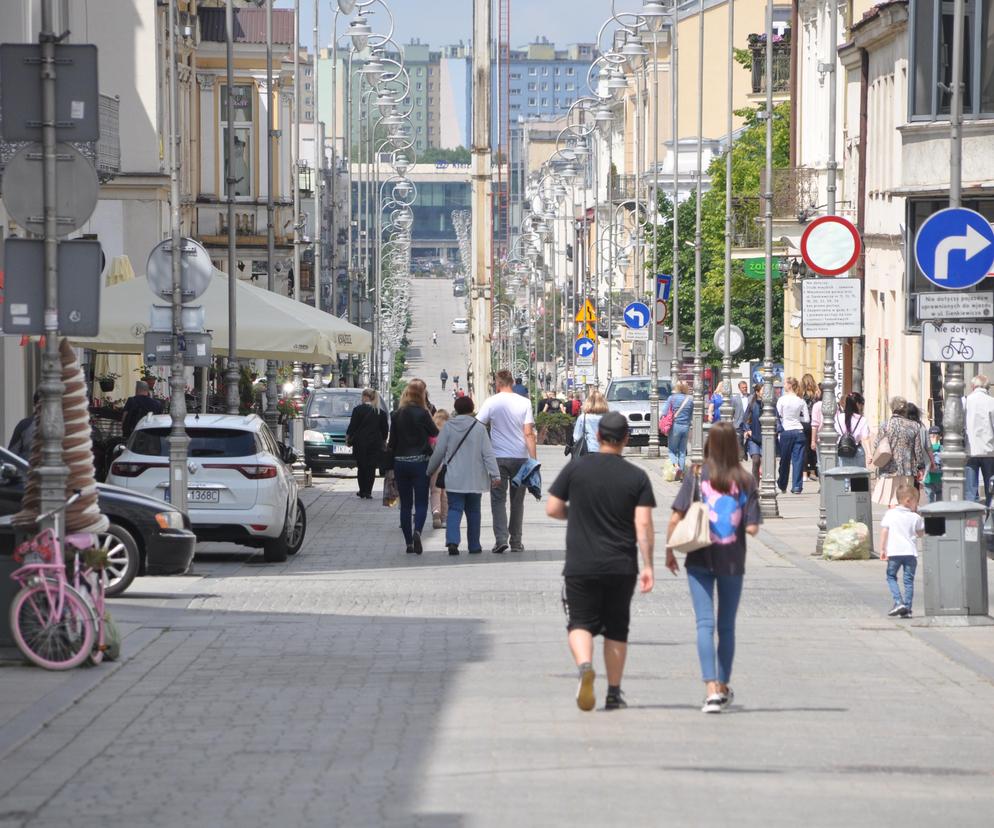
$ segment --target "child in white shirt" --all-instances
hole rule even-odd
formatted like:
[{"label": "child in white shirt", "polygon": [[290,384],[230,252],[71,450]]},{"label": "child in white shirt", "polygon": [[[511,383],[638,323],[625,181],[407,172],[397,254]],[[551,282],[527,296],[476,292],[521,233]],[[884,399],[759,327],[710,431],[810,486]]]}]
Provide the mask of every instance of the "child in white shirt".
[{"label": "child in white shirt", "polygon": [[[897,504],[889,509],[881,522],[880,559],[887,561],[887,582],[895,604],[888,613],[889,616],[906,618],[911,617],[915,575],[917,566],[917,539],[924,535],[924,520],[917,512],[919,492],[912,484],[898,486],[897,495]],[[897,579],[897,572],[903,567],[904,593],[903,597]]]}]

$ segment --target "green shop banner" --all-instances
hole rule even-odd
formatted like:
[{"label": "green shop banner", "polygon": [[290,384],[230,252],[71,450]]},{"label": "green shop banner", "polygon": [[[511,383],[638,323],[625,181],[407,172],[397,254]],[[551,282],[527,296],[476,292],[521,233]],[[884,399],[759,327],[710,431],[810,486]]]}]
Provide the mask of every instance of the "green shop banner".
[{"label": "green shop banner", "polygon": [[[765,257],[758,257],[743,260],[742,264],[745,277],[757,281],[765,281]],[[775,281],[780,275],[779,265],[781,260],[777,257],[773,257],[772,262],[773,270],[772,277]]]}]

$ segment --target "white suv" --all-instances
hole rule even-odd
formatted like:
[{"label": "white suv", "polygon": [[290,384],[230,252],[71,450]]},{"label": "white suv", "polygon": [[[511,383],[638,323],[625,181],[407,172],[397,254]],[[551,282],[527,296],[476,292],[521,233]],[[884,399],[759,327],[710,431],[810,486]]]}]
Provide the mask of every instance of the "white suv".
[{"label": "white suv", "polygon": [[[256,415],[210,415],[187,415],[185,423],[190,442],[188,456],[188,513],[198,540],[231,542],[263,548],[266,561],[280,562],[300,550],[306,529],[306,514],[298,495],[298,486],[288,465],[296,460],[291,450],[278,445],[264,421]],[[168,490],[170,417],[148,415],[137,425],[125,449],[112,463],[107,482],[156,497],[165,497]]]}]

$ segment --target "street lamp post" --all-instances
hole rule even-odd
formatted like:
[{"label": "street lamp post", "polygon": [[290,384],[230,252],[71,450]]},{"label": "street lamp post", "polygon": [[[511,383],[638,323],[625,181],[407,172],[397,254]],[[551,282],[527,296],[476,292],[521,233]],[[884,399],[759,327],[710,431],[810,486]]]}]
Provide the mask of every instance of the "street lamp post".
[{"label": "street lamp post", "polygon": [[237,315],[236,311],[237,285],[234,179],[233,175],[234,153],[234,104],[233,100],[234,68],[233,43],[234,39],[233,0],[226,0],[225,18],[226,26],[226,107],[225,117],[227,123],[225,168],[227,221],[228,297],[228,352],[225,377],[226,408],[228,414],[237,414],[239,410],[239,369],[237,359]]},{"label": "street lamp post", "polygon": [[[732,364],[730,346],[732,257],[732,215],[731,210],[732,188],[733,99],[734,61],[734,0],[729,0],[728,5],[727,77],[726,128],[727,133],[725,175],[725,251],[724,286],[724,334],[722,368],[722,392],[721,420],[731,421],[733,417],[732,392]],[[748,406],[748,400],[743,400],[744,404]]]},{"label": "street lamp post", "polygon": [[701,345],[702,237],[702,200],[703,160],[703,120],[704,30],[704,0],[699,1],[698,63],[697,90],[698,99],[697,122],[697,162],[695,239],[694,243],[695,257],[694,343],[693,416],[692,424],[690,460],[692,464],[698,465],[703,462],[704,407],[703,364]]},{"label": "street lamp post", "polygon": [[773,232],[772,183],[773,110],[772,57],[773,0],[767,0],[766,15],[766,123],[764,215],[765,223],[765,300],[763,373],[764,379],[763,408],[760,420],[762,435],[762,473],[760,485],[760,503],[761,513],[764,518],[779,518],[774,466],[776,461],[775,438],[776,417],[774,406],[772,336],[772,236]]},{"label": "street lamp post", "polygon": [[[266,15],[266,166],[267,200],[266,206],[267,220],[267,289],[272,292],[276,290],[274,266],[275,250],[273,182],[273,141],[274,137],[273,112],[273,0],[267,0]],[[275,360],[269,359],[266,366],[267,385],[266,392],[266,421],[275,432],[278,423],[277,400],[279,390],[277,383],[277,364]]]}]

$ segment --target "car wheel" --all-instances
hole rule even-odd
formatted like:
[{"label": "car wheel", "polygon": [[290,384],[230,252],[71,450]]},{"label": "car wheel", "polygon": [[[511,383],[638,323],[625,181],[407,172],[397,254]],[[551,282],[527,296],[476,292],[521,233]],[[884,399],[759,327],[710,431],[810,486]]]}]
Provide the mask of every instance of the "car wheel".
[{"label": "car wheel", "polygon": [[140,563],[140,553],[135,539],[127,530],[115,524],[111,524],[107,531],[98,534],[98,548],[105,551],[107,555],[107,583],[105,594],[111,597],[119,595],[130,586],[138,572]]},{"label": "car wheel", "polygon": [[277,563],[286,561],[289,553],[289,545],[288,541],[289,529],[285,518],[283,530],[277,538],[265,538],[263,542],[263,554],[265,562],[272,562]]},{"label": "car wheel", "polygon": [[290,529],[288,537],[288,555],[294,555],[298,552],[302,545],[306,534],[306,512],[303,504],[298,498],[297,505],[296,521]]}]

